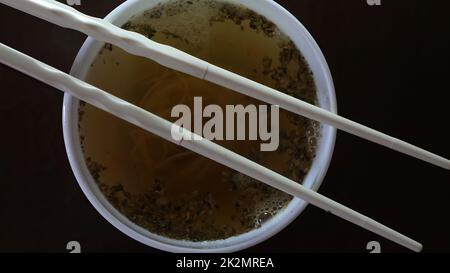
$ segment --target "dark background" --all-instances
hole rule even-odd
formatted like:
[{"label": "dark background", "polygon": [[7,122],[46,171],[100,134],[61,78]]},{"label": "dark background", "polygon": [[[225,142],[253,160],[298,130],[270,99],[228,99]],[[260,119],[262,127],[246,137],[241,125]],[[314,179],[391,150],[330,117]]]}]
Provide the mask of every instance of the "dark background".
[{"label": "dark background", "polygon": [[[382,0],[382,6],[369,6],[365,0],[278,0],[281,4],[294,14],[312,34],[320,46],[329,64],[335,83],[340,114],[444,156],[450,157],[449,133],[450,21],[445,1]],[[56,90],[0,64],[1,95],[0,100],[0,188],[0,252],[66,252],[66,243],[75,240],[81,242],[82,252],[154,252],[158,251],[137,242],[118,231],[98,214],[82,193],[70,169],[63,143],[61,116],[63,94]],[[339,131],[333,160],[320,192],[401,232],[423,243],[425,252],[450,252],[450,180],[449,172]],[[383,252],[408,252],[408,250],[312,206],[308,206],[298,219],[274,237],[246,251],[249,252],[367,252],[366,246],[369,241],[379,241]],[[0,41],[68,73],[79,48],[85,40],[85,35],[58,27],[0,4]],[[124,1],[82,0],[82,5],[75,8],[90,15],[102,17]]]}]

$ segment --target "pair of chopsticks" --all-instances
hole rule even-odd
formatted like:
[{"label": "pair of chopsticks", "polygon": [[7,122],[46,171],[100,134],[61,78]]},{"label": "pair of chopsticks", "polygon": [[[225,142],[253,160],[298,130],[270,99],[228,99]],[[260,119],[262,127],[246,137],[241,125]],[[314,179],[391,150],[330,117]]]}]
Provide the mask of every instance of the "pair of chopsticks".
[{"label": "pair of chopsticks", "polygon": [[[2,3],[60,26],[80,31],[98,40],[110,43],[120,47],[130,53],[151,59],[166,67],[209,81],[282,108],[305,117],[330,125],[347,132],[446,169],[450,169],[450,161],[432,153],[307,103],[228,71],[220,68],[174,48],[154,42],[139,34],[127,31],[101,19],[85,15],[70,7],[52,0],[0,0]],[[174,131],[179,132],[181,141],[177,142],[172,136],[172,129],[175,125],[170,122],[56,69],[0,43],[0,62],[65,92],[161,137],[287,193],[300,198],[335,215],[417,252],[421,251],[423,245],[363,215],[258,164],[205,139],[183,142],[193,133],[183,128]]]}]

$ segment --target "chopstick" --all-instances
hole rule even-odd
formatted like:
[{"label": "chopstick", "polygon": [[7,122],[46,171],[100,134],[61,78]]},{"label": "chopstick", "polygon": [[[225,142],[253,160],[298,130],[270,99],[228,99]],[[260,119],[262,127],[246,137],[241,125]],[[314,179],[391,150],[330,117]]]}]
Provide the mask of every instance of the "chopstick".
[{"label": "chopstick", "polygon": [[32,1],[28,0],[0,0],[0,2],[60,26],[82,32],[96,39],[113,44],[120,47],[129,53],[151,59],[164,66],[214,83],[273,105],[277,105],[286,110],[329,125],[346,132],[396,151],[449,170],[450,166],[450,160],[388,135],[298,99],[211,64],[172,47],[157,43],[139,34],[125,30],[99,18],[88,16],[64,4],[51,0]]},{"label": "chopstick", "polygon": [[[312,190],[221,146],[199,136],[199,140],[188,140],[193,133],[151,113],[61,71],[0,43],[0,62],[60,90],[68,93],[113,115],[129,122],[147,131],[217,162],[296,197],[300,198],[307,202],[365,229],[397,243],[416,252],[420,252],[422,248],[421,244],[380,223]],[[180,141],[176,141],[171,134],[178,131]]]}]

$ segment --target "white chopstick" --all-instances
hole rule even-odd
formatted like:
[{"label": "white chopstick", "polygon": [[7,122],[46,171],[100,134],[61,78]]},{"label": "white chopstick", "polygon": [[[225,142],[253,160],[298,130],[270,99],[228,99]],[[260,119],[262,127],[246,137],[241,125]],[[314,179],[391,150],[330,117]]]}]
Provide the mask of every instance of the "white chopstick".
[{"label": "white chopstick", "polygon": [[52,0],[31,1],[27,0],[0,0],[0,2],[55,24],[82,32],[99,40],[116,45],[130,53],[151,59],[166,67],[209,81],[270,104],[277,105],[284,109],[317,121],[327,124],[354,135],[378,144],[449,170],[450,166],[450,160],[360,124],[295,98],[226,70],[220,68],[174,48],[154,42],[139,34],[124,30],[104,20],[86,15],[68,6]]},{"label": "white chopstick", "polygon": [[[191,132],[125,101],[54,68],[0,43],[0,62],[58,89],[66,92],[97,107],[163,138],[233,169],[280,190],[299,198],[339,217],[397,243],[416,252],[420,252],[422,248],[421,244],[365,216],[289,179],[219,145],[205,139],[188,141],[182,138],[189,139]],[[181,141],[176,142],[172,136],[172,126],[178,126]]]}]

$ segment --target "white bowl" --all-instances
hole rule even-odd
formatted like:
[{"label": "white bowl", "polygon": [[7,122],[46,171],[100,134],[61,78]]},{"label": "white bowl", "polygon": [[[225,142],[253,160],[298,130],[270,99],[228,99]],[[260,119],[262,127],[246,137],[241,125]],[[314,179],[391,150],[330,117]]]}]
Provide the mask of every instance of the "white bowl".
[{"label": "white bowl", "polygon": [[[259,228],[240,235],[221,240],[200,242],[191,242],[171,239],[149,232],[130,221],[110,204],[101,192],[87,169],[81,149],[78,127],[78,110],[79,100],[66,93],[63,104],[63,130],[66,149],[71,167],[82,190],[92,204],[104,218],[121,231],[135,240],[152,247],[171,252],[234,252],[253,246],[273,236],[294,220],[305,208],[307,203],[297,198],[293,199],[285,209],[281,211]],[[319,106],[333,112],[337,112],[335,93],[331,75],[328,66],[320,49],[312,37],[301,23],[289,12],[272,0],[230,0],[244,5],[274,22],[297,46],[307,61],[313,73],[318,92]],[[336,130],[328,126],[322,126],[320,139],[316,157],[303,183],[305,187],[317,190],[322,182],[327,171],[333,152],[336,134]],[[163,0],[128,0],[110,13],[105,19],[116,25],[120,26],[127,22],[129,18],[151,8]],[[104,43],[88,38],[80,50],[72,66],[71,75],[84,80],[94,59]]]}]

